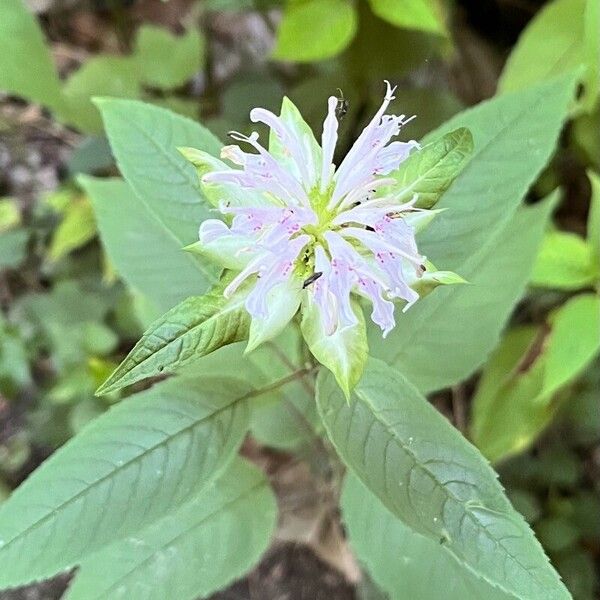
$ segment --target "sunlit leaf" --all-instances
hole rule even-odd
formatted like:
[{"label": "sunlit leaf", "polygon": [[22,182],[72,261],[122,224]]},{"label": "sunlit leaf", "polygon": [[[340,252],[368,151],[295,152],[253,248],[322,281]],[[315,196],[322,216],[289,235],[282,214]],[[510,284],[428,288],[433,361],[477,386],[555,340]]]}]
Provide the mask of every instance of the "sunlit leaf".
[{"label": "sunlit leaf", "polygon": [[384,20],[398,27],[425,31],[438,34],[445,33],[445,27],[442,16],[441,7],[435,0],[403,0],[401,3],[396,0],[369,0],[372,9],[375,14]]},{"label": "sunlit leaf", "polygon": [[308,0],[304,1],[288,0],[279,28],[277,40],[273,55],[274,59],[302,62],[316,61],[332,57],[341,52],[351,41],[356,31],[357,25],[357,19],[353,3],[348,0]]},{"label": "sunlit leaf", "polygon": [[534,286],[571,290],[576,290],[593,284],[600,276],[600,268],[594,259],[591,245],[578,235],[566,232],[552,231],[545,235],[532,273],[531,282]]},{"label": "sunlit leaf", "polygon": [[533,84],[570,71],[582,64],[585,56],[584,15],[586,0],[554,0],[540,10],[521,35],[507,62],[499,82],[500,90],[504,92],[525,88]]},{"label": "sunlit leaf", "polygon": [[89,200],[85,197],[74,198],[66,209],[62,217],[62,221],[53,232],[49,250],[49,256],[51,260],[58,260],[74,250],[83,246],[95,237],[97,229],[92,206]]},{"label": "sunlit leaf", "polygon": [[598,268],[600,268],[600,176],[596,173],[590,170],[588,176],[591,186],[591,192],[590,205],[587,226],[587,240],[594,253],[594,259]]}]

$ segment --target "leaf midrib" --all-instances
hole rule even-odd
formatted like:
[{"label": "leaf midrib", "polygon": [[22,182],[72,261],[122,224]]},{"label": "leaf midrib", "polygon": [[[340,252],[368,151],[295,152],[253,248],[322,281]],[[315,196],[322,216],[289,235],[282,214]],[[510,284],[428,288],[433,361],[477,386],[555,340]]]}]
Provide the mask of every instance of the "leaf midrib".
[{"label": "leaf midrib", "polygon": [[[499,541],[491,537],[487,529],[481,526],[480,522],[476,518],[465,506],[465,502],[461,500],[446,487],[442,484],[434,473],[418,460],[414,452],[409,449],[408,446],[402,443],[388,423],[380,418],[375,407],[370,401],[365,393],[359,389],[355,389],[355,393],[359,399],[365,403],[369,408],[374,419],[381,424],[402,451],[406,452],[413,459],[415,466],[426,472],[439,487],[446,492],[448,497],[452,499],[463,507],[464,514],[476,525],[478,530],[483,531],[486,536],[495,544],[501,545],[504,548],[506,556],[510,557],[517,564],[536,582],[538,587],[545,588],[545,586],[530,570],[521,563],[519,559],[511,554],[503,544],[503,540]],[[491,584],[518,598],[516,594],[500,583],[489,579],[488,576],[477,571],[465,560],[451,551],[452,550],[445,545],[446,550],[463,564],[469,568],[473,573],[489,582]],[[480,500],[478,506],[486,511],[502,513],[488,508],[482,504]]]},{"label": "leaf midrib", "polygon": [[201,418],[186,426],[155,444],[145,449],[144,451],[121,464],[117,464],[114,469],[93,482],[54,508],[48,513],[30,525],[0,547],[0,555],[12,544],[28,534],[43,524],[54,515],[86,494],[86,492],[101,484],[112,477],[116,474],[142,459],[147,455],[181,435],[199,426],[204,422],[217,416],[234,405],[245,400],[249,394],[245,394],[240,397],[232,399],[229,403],[217,409],[213,412]]},{"label": "leaf midrib", "polygon": [[[236,302],[228,305],[224,309],[217,312],[206,319],[188,329],[178,336],[169,340],[154,352],[142,360],[134,364],[135,365],[120,375],[120,377],[111,383],[103,392],[107,392],[113,389],[114,385],[118,383],[148,361],[156,357],[156,355],[163,351],[176,341],[194,332],[199,328],[202,328],[210,324],[213,320],[217,320],[226,316],[230,313],[240,310],[243,304],[243,299],[240,299]],[[161,323],[160,327],[166,323]],[[153,333],[157,330],[154,330],[150,333]]]},{"label": "leaf midrib", "polygon": [[[189,174],[182,164],[177,160],[176,156],[169,153],[151,136],[144,129],[135,119],[132,123],[133,127],[140,133],[145,140],[149,141],[151,146],[173,166],[184,178],[198,195],[199,200],[203,197],[200,193],[199,185],[195,185],[190,179]],[[144,204],[151,215],[162,227],[167,233],[178,245],[182,246],[186,244],[188,240],[182,240],[176,235],[174,231],[167,226],[153,207],[145,200],[144,195],[139,193],[137,187],[127,174],[128,169],[121,169],[125,179],[128,183],[140,201]],[[206,277],[209,282],[214,282],[218,279],[213,272],[203,266],[201,262],[190,257],[190,262]],[[123,161],[119,160],[119,167]],[[199,202],[200,206],[205,203]],[[113,138],[110,134],[108,138]],[[195,124],[192,120],[191,123]]]},{"label": "leaf midrib", "polygon": [[[157,552],[177,542],[182,538],[194,531],[220,512],[225,511],[230,507],[252,495],[258,490],[267,486],[266,481],[262,480],[250,488],[246,489],[244,493],[229,501],[221,505],[213,511],[203,517],[192,526],[174,537],[163,543],[157,548],[154,547],[147,558],[137,564],[130,570],[113,583],[110,587],[103,591],[103,595],[95,596],[99,600],[106,597],[105,595],[116,587],[134,573],[152,560]],[[180,508],[182,509],[196,501],[196,499],[193,499]],[[157,524],[158,521],[147,526],[151,527]]]}]

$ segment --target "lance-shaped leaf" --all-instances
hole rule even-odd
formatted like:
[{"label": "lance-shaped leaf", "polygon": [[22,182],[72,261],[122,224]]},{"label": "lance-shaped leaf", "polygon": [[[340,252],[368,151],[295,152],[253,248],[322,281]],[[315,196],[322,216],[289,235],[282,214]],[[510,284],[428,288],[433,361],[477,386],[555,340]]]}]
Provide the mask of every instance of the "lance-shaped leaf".
[{"label": "lance-shaped leaf", "polygon": [[402,191],[399,201],[409,200],[414,194],[418,195],[416,206],[424,208],[430,208],[435,205],[441,196],[445,192],[467,163],[473,150],[473,139],[470,131],[463,127],[446,134],[441,138],[426,145],[419,150],[412,153],[391,176],[396,179],[398,184],[393,187]]},{"label": "lance-shaped leaf", "polygon": [[487,461],[402,375],[380,361],[370,359],[349,403],[338,388],[333,378],[323,371],[319,374],[317,385],[317,404],[329,436],[343,460],[394,515],[415,531],[434,540],[466,568],[492,585],[520,599],[566,600],[570,597],[526,522],[511,506]]},{"label": "lance-shaped leaf", "polygon": [[188,245],[197,239],[198,224],[211,215],[208,204],[203,197],[195,169],[176,149],[182,146],[190,146],[200,148],[215,156],[219,153],[221,145],[218,139],[200,124],[162,108],[137,101],[116,99],[96,99],[95,103],[100,110],[111,147],[123,176],[140,198],[176,237],[181,247]]},{"label": "lance-shaped leaf", "polygon": [[111,263],[128,285],[145,296],[157,306],[157,314],[166,311],[188,297],[202,294],[218,277],[219,269],[183,250],[179,241],[168,226],[141,200],[124,180],[115,178],[98,179],[80,176],[78,182],[88,194],[93,206],[102,242]]},{"label": "lance-shaped leaf", "polygon": [[90,600],[134,598],[138,600],[162,600],[167,597],[188,600],[209,595],[241,576],[257,562],[269,543],[276,521],[276,502],[267,480],[257,468],[238,458],[214,483],[179,509],[141,531],[103,549],[83,562],[74,583],[70,587],[65,598],[69,600]]},{"label": "lance-shaped leaf", "polygon": [[179,379],[162,383],[123,402],[98,418],[40,466],[0,509],[0,588],[22,584],[71,568],[93,552],[150,524],[181,505],[213,480],[233,458],[247,430],[248,420],[246,398],[250,392],[248,385],[240,380],[207,377],[200,380]]},{"label": "lance-shaped leaf", "polygon": [[356,476],[350,473],[346,476],[341,502],[343,520],[353,549],[372,577],[389,596],[391,600],[413,599],[417,600],[442,598],[446,600],[514,600],[514,596],[498,589],[459,564],[437,540],[433,540],[414,532],[391,513]]},{"label": "lance-shaped leaf", "polygon": [[103,394],[117,390],[142,379],[181,369],[200,358],[227,344],[247,339],[250,326],[250,317],[244,306],[245,295],[242,291],[229,298],[224,298],[222,282],[206,295],[187,298],[153,323],[123,361],[105,382],[97,389],[97,394]]},{"label": "lance-shaped leaf", "polygon": [[581,374],[600,349],[600,299],[595,294],[582,294],[572,298],[551,315],[546,324],[539,328],[528,326],[518,328],[509,332],[486,366],[474,398],[471,434],[473,441],[490,460],[498,461],[523,450],[536,438],[552,419],[561,405],[559,391]]},{"label": "lance-shaped leaf", "polygon": [[45,43],[43,33],[35,17],[22,0],[3,0],[0,4],[0,90],[24,97],[34,102],[38,102],[55,110],[63,108],[64,103],[59,78],[49,48]]}]

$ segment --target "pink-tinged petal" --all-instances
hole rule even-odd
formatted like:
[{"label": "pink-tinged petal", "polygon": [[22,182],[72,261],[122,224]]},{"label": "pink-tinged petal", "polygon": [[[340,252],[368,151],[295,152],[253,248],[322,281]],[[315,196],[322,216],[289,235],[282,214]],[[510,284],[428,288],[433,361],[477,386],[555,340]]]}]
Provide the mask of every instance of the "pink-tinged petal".
[{"label": "pink-tinged petal", "polygon": [[305,150],[301,139],[298,139],[286,125],[282,119],[270,111],[262,108],[256,108],[251,110],[250,115],[251,122],[261,122],[267,125],[279,139],[284,151],[291,156],[299,173],[305,189],[310,189],[309,183],[311,179],[311,175],[309,169],[308,159],[305,155]]},{"label": "pink-tinged petal", "polygon": [[270,252],[269,263],[260,265],[257,271],[259,274],[259,278],[255,286],[246,299],[246,308],[251,315],[258,318],[266,318],[268,315],[268,308],[267,297],[271,289],[275,286],[288,279],[294,270],[294,266],[299,254],[311,238],[307,235],[301,235],[294,239],[281,244],[280,253]]},{"label": "pink-tinged petal", "polygon": [[[379,179],[370,180],[366,182],[349,192],[338,205],[338,211],[343,211],[348,209],[359,203],[371,202],[374,197],[375,193],[379,188],[389,186],[395,184],[396,180],[392,178],[377,178]],[[330,202],[328,209],[334,208],[333,204]]]},{"label": "pink-tinged petal", "polygon": [[336,116],[337,98],[332,96],[328,100],[328,113],[323,124],[322,141],[322,160],[321,173],[320,192],[324,193],[329,186],[333,172],[334,167],[333,162],[333,158],[338,137],[337,133],[338,129],[338,121]]},{"label": "pink-tinged petal", "polygon": [[373,309],[371,315],[372,321],[382,329],[384,339],[395,326],[394,311],[394,303],[384,298],[384,290],[382,286],[366,275],[359,276],[357,284],[360,292],[371,301]]},{"label": "pink-tinged petal", "polygon": [[313,282],[309,288],[309,293],[312,292],[313,300],[319,311],[324,331],[328,335],[332,335],[336,328],[338,322],[337,303],[336,298],[331,292],[329,288],[331,273],[331,264],[323,248],[320,245],[315,248],[315,273],[321,273],[321,276]]},{"label": "pink-tinged petal", "polygon": [[229,134],[237,141],[242,141],[248,143],[258,151],[258,155],[254,154],[245,154],[245,168],[246,172],[253,173],[267,181],[274,180],[280,184],[284,190],[288,191],[288,196],[293,202],[309,206],[310,202],[306,193],[299,181],[289,172],[282,167],[275,159],[258,141],[258,135],[255,131],[249,136],[234,132]]},{"label": "pink-tinged petal", "polygon": [[345,228],[342,233],[345,237],[348,236],[358,240],[373,253],[379,267],[387,276],[389,280],[389,290],[392,295],[405,300],[410,304],[414,303],[418,298],[418,294],[409,287],[404,271],[403,258],[412,263],[415,269],[419,268],[424,257],[414,256],[404,252],[400,249],[381,240],[377,234],[363,229],[353,228]]},{"label": "pink-tinged petal", "polygon": [[201,254],[217,264],[229,269],[243,269],[256,256],[257,248],[250,237],[232,232],[223,221],[209,219],[202,223],[199,230],[199,242],[190,249]]},{"label": "pink-tinged petal", "polygon": [[396,254],[400,256],[417,267],[421,265],[425,259],[421,254],[409,252],[405,249],[385,240],[375,232],[364,229],[353,227],[348,227],[341,230],[339,233],[345,237],[350,237],[359,241],[376,256],[378,253],[385,254]]}]

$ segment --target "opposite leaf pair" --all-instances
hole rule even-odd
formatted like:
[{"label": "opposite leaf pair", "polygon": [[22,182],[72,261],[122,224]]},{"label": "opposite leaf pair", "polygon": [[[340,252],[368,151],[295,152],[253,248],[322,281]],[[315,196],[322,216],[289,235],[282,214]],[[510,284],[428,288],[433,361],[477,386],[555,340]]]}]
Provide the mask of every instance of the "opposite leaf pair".
[{"label": "opposite leaf pair", "polygon": [[[100,390],[105,392],[151,374],[146,359],[155,364],[157,351],[163,353],[159,371],[171,365],[174,358],[178,366],[228,343],[249,338],[247,352],[278,335],[300,310],[302,334],[315,358],[333,372],[346,397],[361,377],[368,354],[366,325],[360,303],[364,299],[372,305],[371,318],[385,335],[395,326],[394,301],[402,301],[406,310],[437,285],[463,282],[454,272],[437,271],[418,251],[415,235],[440,211],[429,210],[438,198],[418,195],[418,172],[411,178],[410,162],[421,152],[418,142],[391,141],[410,118],[384,114],[395,92],[387,83],[387,93],[380,108],[337,168],[333,163],[338,127],[336,97],[330,97],[320,145],[294,105],[285,98],[280,117],[262,108],[251,111],[251,120],[269,125],[271,132],[268,152],[258,141],[258,133],[245,136],[232,132],[233,139],[250,144],[257,152],[248,154],[235,145],[224,147],[220,155],[241,168],[233,168],[203,151],[187,148],[180,151],[198,168],[203,193],[227,220],[209,219],[201,223],[198,242],[187,248],[227,269],[220,283],[204,298],[189,299],[165,315],[145,337],[152,335],[159,345],[149,352],[148,340],[123,363],[134,361],[124,373],[121,367]],[[163,342],[177,331],[185,334],[174,348],[165,348]],[[448,135],[469,136],[463,130]],[[432,153],[440,152],[434,143]]]}]

